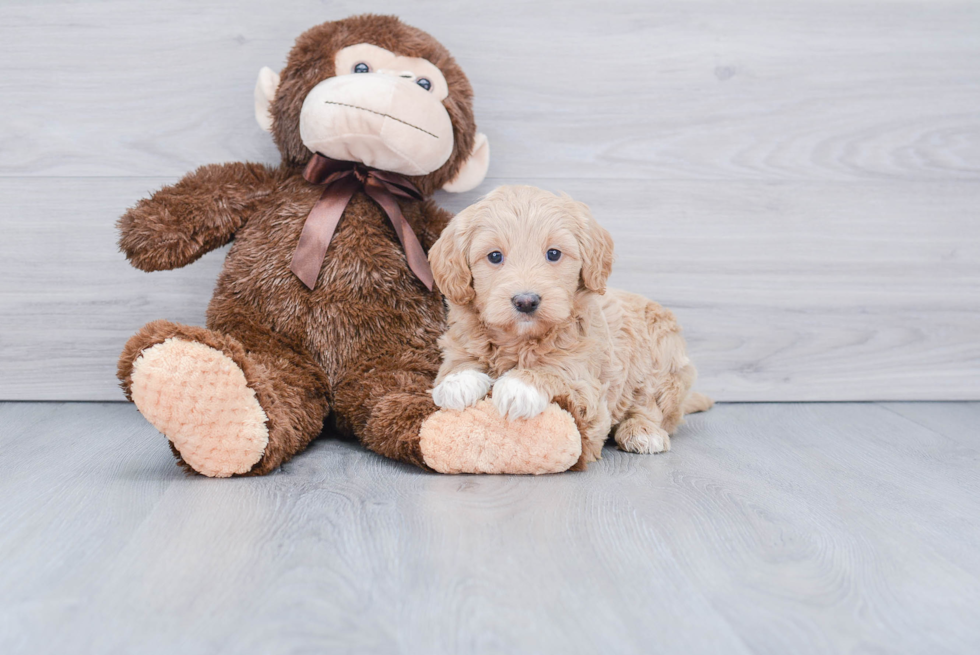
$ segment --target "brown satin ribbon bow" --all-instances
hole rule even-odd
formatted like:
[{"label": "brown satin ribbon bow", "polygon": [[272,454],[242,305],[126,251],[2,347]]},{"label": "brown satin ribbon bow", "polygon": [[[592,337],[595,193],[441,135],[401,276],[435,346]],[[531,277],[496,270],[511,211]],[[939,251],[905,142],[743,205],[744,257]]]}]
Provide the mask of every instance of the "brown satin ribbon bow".
[{"label": "brown satin ribbon bow", "polygon": [[410,268],[431,292],[433,285],[433,276],[425,253],[410,225],[403,215],[395,196],[422,201],[423,195],[408,179],[399,174],[371,169],[354,162],[332,160],[316,152],[304,170],[304,178],[312,184],[326,186],[306,220],[290,268],[309,289],[314,288],[330,242],[343,213],[354,193],[361,189],[382,207],[395,230],[404,250]]}]

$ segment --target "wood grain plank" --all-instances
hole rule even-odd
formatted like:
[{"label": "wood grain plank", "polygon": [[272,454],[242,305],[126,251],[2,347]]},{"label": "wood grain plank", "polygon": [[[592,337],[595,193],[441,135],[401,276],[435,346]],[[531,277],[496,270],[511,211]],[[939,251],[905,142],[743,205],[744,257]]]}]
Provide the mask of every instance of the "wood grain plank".
[{"label": "wood grain plank", "polygon": [[[672,551],[681,566],[707,593],[750,650],[760,653],[800,652],[807,653],[882,651],[967,653],[976,648],[978,635],[946,623],[944,615],[974,622],[980,564],[974,553],[980,534],[972,517],[977,511],[976,498],[962,495],[963,489],[976,489],[977,439],[964,445],[869,404],[762,405],[723,405],[720,412],[702,416],[685,439],[676,438],[673,452],[683,453],[683,461],[616,459],[636,476],[616,472],[617,492],[630,499],[638,521],[656,525],[658,531],[671,535]],[[920,595],[916,589],[942,589],[939,595]],[[913,552],[916,563],[902,563]],[[904,643],[885,646],[898,636]]]},{"label": "wood grain plank", "polygon": [[[130,405],[61,404],[0,404],[0,499],[0,596],[0,651],[7,653],[43,653],[51,651],[40,644],[57,632],[63,617],[77,614],[111,569],[113,559],[123,550],[174,480],[184,477],[159,439],[145,438],[154,431]],[[67,649],[79,653],[80,644],[66,645]]]},{"label": "wood grain plank", "polygon": [[[976,218],[980,164],[980,5],[968,2],[758,2],[749,7],[720,2],[570,2],[559,19],[548,6],[506,0],[495,4],[379,2],[374,11],[392,11],[431,31],[456,53],[477,89],[477,114],[494,147],[492,183],[520,181],[563,189],[592,204],[621,244],[614,283],[646,294],[679,311],[708,392],[727,400],[980,399],[978,232]],[[199,324],[222,256],[217,252],[188,270],[148,276],[130,270],[114,250],[111,223],[134,200],[199,164],[224,160],[276,161],[269,137],[256,129],[250,110],[254,72],[262,65],[280,66],[294,36],[313,23],[365,10],[361,3],[297,1],[141,4],[117,1],[75,3],[14,1],[0,4],[0,46],[6,73],[0,80],[0,256],[0,399],[114,399],[114,357],[133,330],[154,317]],[[459,209],[476,196],[440,198],[447,207]]]},{"label": "wood grain plank", "polygon": [[960,445],[971,446],[975,444],[980,433],[980,404],[972,403],[907,403],[879,403],[881,407],[902,416],[926,429],[932,430]]},{"label": "wood grain plank", "polygon": [[[324,439],[275,474],[262,478],[212,480],[178,473],[163,440],[130,406],[115,404],[0,404],[2,463],[0,514],[0,647],[5,653],[92,652],[442,652],[803,653],[857,652],[970,653],[980,644],[980,561],[975,555],[980,539],[980,446],[970,420],[955,429],[974,438],[958,441],[873,404],[724,404],[689,420],[667,455],[633,456],[610,448],[586,473],[533,478],[430,475],[381,458],[352,443]],[[965,417],[941,405],[918,404],[915,411]],[[951,405],[975,414],[976,406]]]},{"label": "wood grain plank", "polygon": [[[972,399],[980,395],[980,224],[972,218],[977,192],[973,182],[913,185],[771,184],[700,182],[651,182],[639,187],[628,181],[539,180],[541,185],[587,201],[616,238],[618,258],[611,283],[644,294],[675,310],[684,325],[704,390],[723,400]],[[5,239],[0,242],[0,397],[10,399],[120,400],[114,375],[116,358],[127,338],[143,324],[160,317],[200,325],[224,253],[220,251],[181,271],[147,274],[132,269],[116,250],[113,222],[126,206],[169,179],[63,178],[53,194],[50,180],[0,180],[0,204],[8,213]],[[445,206],[458,211],[481,190],[461,197],[442,195]],[[482,189],[516,180],[489,180]]]},{"label": "wood grain plank", "polygon": [[[620,1],[597,4],[581,0],[565,2],[559,17],[549,4],[512,0],[490,3],[429,2],[412,3],[378,0],[369,9],[399,14],[442,39],[463,65],[476,89],[476,114],[493,147],[493,175],[515,177],[846,181],[980,179],[980,4],[960,1],[910,2],[760,2],[747,6],[723,2]],[[251,91],[260,66],[280,67],[295,37],[312,24],[366,10],[362,2],[305,0],[220,2],[178,1],[150,6],[132,2],[8,2],[0,6],[0,40],[6,71],[0,82],[0,175],[128,175],[175,176],[203,163],[243,159],[277,161],[270,139],[255,126]]]},{"label": "wood grain plank", "polygon": [[4,399],[122,399],[114,378],[115,361],[126,340],[152,317],[168,317],[191,324],[203,324],[205,311],[224,253],[213,253],[189,269],[149,275],[130,267],[116,245],[115,219],[134,201],[161,185],[159,181],[146,179],[66,178],[59,180],[3,180],[6,236],[0,243],[0,309],[0,366]]}]

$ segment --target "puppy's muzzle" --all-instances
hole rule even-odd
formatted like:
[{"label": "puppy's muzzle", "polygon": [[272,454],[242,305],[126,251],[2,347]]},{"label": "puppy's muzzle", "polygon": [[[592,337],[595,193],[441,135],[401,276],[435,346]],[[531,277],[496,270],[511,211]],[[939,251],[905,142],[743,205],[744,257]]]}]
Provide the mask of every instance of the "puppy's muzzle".
[{"label": "puppy's muzzle", "polygon": [[528,293],[514,295],[511,300],[514,307],[521,313],[530,314],[536,311],[540,304],[541,299],[538,294]]}]

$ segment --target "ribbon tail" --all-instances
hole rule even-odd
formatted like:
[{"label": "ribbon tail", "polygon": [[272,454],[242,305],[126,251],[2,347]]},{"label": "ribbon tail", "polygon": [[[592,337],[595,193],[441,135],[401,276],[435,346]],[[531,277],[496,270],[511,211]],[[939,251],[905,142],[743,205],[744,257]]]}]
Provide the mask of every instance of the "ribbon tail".
[{"label": "ribbon tail", "polygon": [[343,213],[358,185],[354,178],[343,178],[325,188],[306,220],[290,266],[291,271],[311,290],[315,287],[328,247]]},{"label": "ribbon tail", "polygon": [[430,292],[433,288],[434,279],[428,260],[422,247],[410,225],[403,215],[399,206],[391,192],[379,181],[370,177],[364,187],[365,192],[383,208],[396,232],[405,253],[410,268]]}]

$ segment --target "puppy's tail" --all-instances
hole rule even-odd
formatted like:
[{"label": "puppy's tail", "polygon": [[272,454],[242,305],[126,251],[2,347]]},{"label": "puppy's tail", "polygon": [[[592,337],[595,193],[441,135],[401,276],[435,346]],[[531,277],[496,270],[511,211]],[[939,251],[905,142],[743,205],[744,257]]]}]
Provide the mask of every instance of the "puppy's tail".
[{"label": "puppy's tail", "polygon": [[698,392],[691,392],[686,397],[682,405],[683,414],[688,414],[706,411],[714,405],[714,401],[710,397]]}]

